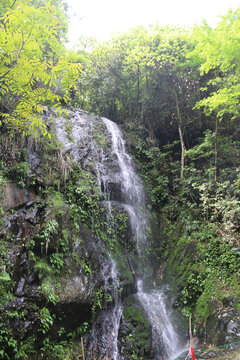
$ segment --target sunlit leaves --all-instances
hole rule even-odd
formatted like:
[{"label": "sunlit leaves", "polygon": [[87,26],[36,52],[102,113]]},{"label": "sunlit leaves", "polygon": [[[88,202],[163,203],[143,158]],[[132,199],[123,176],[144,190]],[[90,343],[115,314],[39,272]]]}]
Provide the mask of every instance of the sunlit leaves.
[{"label": "sunlit leaves", "polygon": [[35,8],[29,0],[23,0],[13,9],[9,8],[1,19],[0,28],[0,99],[1,103],[0,112],[3,121],[11,131],[19,130],[25,134],[41,133],[46,136],[47,132],[46,125],[43,123],[42,114],[47,105],[59,107],[60,101],[69,102],[69,92],[76,82],[81,68],[78,63],[72,63],[66,60],[67,56],[67,51],[60,42],[58,36],[60,24],[55,9],[50,2],[44,4],[40,3]]},{"label": "sunlit leaves", "polygon": [[240,108],[239,104],[240,94],[239,76],[240,72],[240,8],[235,11],[230,10],[226,16],[225,15],[214,30],[206,24],[200,27],[196,27],[193,34],[196,40],[196,49],[188,55],[199,63],[201,75],[211,73],[211,78],[208,83],[208,88],[212,91],[209,96],[202,100],[197,104],[197,108],[204,107],[205,112],[208,116],[214,112],[221,119],[226,115],[235,118],[239,116]]}]

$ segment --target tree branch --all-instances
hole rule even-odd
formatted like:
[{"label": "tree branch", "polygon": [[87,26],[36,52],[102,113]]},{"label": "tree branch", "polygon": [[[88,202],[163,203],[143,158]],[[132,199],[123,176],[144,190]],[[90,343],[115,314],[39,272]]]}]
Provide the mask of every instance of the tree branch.
[{"label": "tree branch", "polygon": [[0,75],[0,79],[5,78],[3,77],[7,76],[7,74],[13,69],[10,69],[7,71],[2,75]]},{"label": "tree branch", "polygon": [[10,6],[10,9],[12,9],[15,4],[17,1],[18,0],[14,0],[13,4]]}]

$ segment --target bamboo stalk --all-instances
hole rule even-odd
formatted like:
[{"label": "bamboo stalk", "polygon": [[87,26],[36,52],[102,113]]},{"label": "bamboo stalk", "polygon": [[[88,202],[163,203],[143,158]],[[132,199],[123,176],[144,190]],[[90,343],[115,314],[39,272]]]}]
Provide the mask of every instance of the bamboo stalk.
[{"label": "bamboo stalk", "polygon": [[85,360],[85,356],[84,349],[83,337],[81,337],[81,342],[82,352],[82,356],[83,360]]},{"label": "bamboo stalk", "polygon": [[190,314],[189,321],[189,329],[190,343],[190,349],[192,346],[192,329],[191,320],[191,316]]}]

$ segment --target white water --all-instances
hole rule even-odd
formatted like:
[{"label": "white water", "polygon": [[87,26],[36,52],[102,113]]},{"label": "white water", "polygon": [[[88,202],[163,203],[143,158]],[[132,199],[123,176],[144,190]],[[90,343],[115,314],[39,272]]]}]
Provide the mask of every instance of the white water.
[{"label": "white water", "polygon": [[152,331],[153,347],[155,350],[155,359],[159,360],[166,359],[173,359],[179,355],[182,351],[177,334],[170,319],[170,312],[166,306],[166,295],[163,290],[152,290],[148,293],[144,292],[142,286],[142,281],[140,280],[138,284],[138,297],[146,312],[149,320],[152,326]]},{"label": "white water", "polygon": [[[124,141],[121,132],[116,124],[105,118],[101,118],[112,138],[112,151],[117,157],[119,165],[119,169],[118,180],[121,185],[123,196],[125,202],[124,206],[128,214],[131,225],[132,231],[135,237],[139,255],[142,256],[148,247],[147,240],[147,229],[149,222],[145,203],[144,188],[141,180],[135,172],[131,157],[127,154]],[[165,295],[163,291],[159,290],[154,290],[146,292],[144,288],[144,271],[139,271],[143,274],[137,279],[137,295],[146,313],[152,328],[152,336],[153,346],[155,353],[155,360],[172,359],[178,355],[182,351],[177,334],[170,319],[170,313],[167,309]]]},{"label": "white water", "polygon": [[97,349],[101,348],[105,352],[101,355],[101,359],[107,359],[118,360],[118,346],[117,342],[120,322],[122,314],[122,306],[119,297],[119,293],[118,274],[116,269],[116,265],[113,259],[109,258],[106,262],[101,271],[102,273],[101,275],[105,282],[104,286],[105,288],[105,294],[111,294],[114,302],[114,307],[110,306],[103,309],[94,324],[92,329],[90,341],[90,348],[93,352]]},{"label": "white water", "polygon": [[125,204],[123,204],[129,216],[133,234],[135,235],[138,250],[140,255],[142,255],[146,249],[147,244],[146,237],[146,232],[148,225],[148,219],[145,206],[145,196],[144,187],[142,182],[135,172],[132,159],[127,153],[125,147],[125,142],[123,139],[122,133],[116,124],[110,120],[105,118],[101,118],[112,138],[112,151],[116,156],[118,161],[119,167],[118,181],[120,184],[123,197]]}]

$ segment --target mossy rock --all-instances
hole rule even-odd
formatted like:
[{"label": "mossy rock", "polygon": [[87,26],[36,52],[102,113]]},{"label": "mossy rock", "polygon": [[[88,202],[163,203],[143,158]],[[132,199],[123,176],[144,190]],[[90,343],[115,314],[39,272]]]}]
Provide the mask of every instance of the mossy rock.
[{"label": "mossy rock", "polygon": [[197,249],[195,243],[190,243],[186,238],[186,242],[183,241],[183,237],[181,237],[174,250],[168,259],[165,270],[165,275],[168,282],[175,285],[180,285],[177,283],[184,281],[184,279],[192,270],[193,272],[192,266],[193,268],[195,262],[198,257]]},{"label": "mossy rock", "polygon": [[126,300],[124,305],[122,322],[120,326],[119,335],[119,351],[122,356],[127,359],[134,358],[139,359],[151,359],[153,355],[151,351],[151,327],[145,314],[136,296],[132,295]]}]

